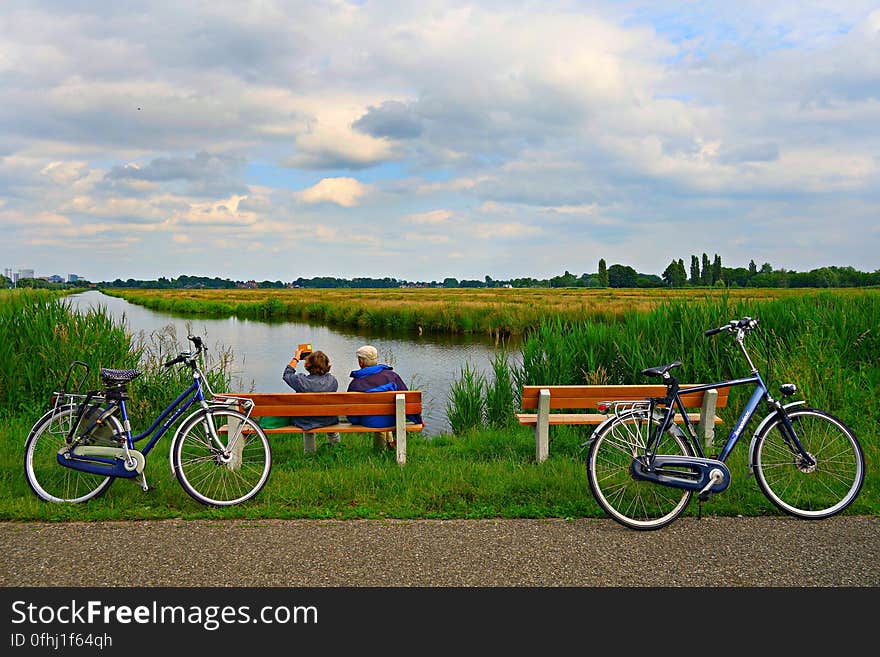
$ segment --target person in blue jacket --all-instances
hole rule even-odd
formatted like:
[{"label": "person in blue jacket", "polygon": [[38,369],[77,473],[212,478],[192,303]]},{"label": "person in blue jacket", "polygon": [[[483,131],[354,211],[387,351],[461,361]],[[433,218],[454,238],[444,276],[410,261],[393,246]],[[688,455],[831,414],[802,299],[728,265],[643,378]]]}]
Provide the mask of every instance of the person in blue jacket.
[{"label": "person in blue jacket", "polygon": [[[359,369],[350,372],[351,381],[348,387],[348,392],[365,392],[404,391],[409,389],[401,378],[389,365],[378,363],[378,351],[373,345],[363,345],[356,352]],[[348,416],[350,423],[374,428],[394,426],[395,418],[392,414],[382,416]],[[395,447],[395,441],[393,432],[383,432],[384,439],[388,447]],[[406,419],[413,422],[422,423],[420,415],[408,415]]]}]

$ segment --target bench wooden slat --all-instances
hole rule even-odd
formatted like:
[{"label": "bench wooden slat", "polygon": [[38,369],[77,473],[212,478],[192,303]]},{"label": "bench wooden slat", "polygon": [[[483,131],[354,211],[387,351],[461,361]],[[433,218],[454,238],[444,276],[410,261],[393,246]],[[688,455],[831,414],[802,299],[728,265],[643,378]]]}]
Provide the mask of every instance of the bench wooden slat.
[{"label": "bench wooden slat", "polygon": [[[540,390],[545,389],[550,390],[550,408],[558,409],[595,408],[597,404],[607,401],[634,400],[665,396],[665,385],[622,385],[618,386],[596,385],[585,385],[581,386],[524,386],[522,396],[522,409],[537,409]],[[699,408],[703,403],[704,392],[690,393],[684,392],[688,386],[683,386],[680,397],[687,408]],[[728,399],[729,387],[717,391],[716,407],[725,407]],[[688,384],[694,386],[700,384]]]},{"label": "bench wooden slat", "polygon": [[[317,433],[328,433],[332,432],[347,433],[367,433],[383,431],[394,431],[397,427],[391,426],[380,428],[373,428],[347,423],[340,423],[307,430],[302,429],[293,425],[271,428],[263,428],[263,431],[267,434],[300,433],[307,431]],[[421,431],[425,425],[418,423],[407,423],[405,426],[406,431]],[[225,432],[226,428],[222,427],[221,432]]]},{"label": "bench wooden slat", "polygon": [[311,392],[307,393],[287,392],[263,393],[224,393],[228,396],[252,399],[257,406],[268,405],[282,405],[287,406],[310,405],[344,404],[352,406],[364,404],[387,404],[393,406],[398,394],[404,394],[407,403],[421,403],[421,391],[415,390],[408,391],[395,391],[368,393],[364,392],[333,392],[319,393]]},{"label": "bench wooden slat", "polygon": [[[393,415],[395,411],[394,403],[374,404],[312,404],[308,405],[276,404],[269,405],[257,404],[251,412],[252,417],[275,416],[306,417],[311,416],[336,416],[359,415]],[[422,406],[418,403],[410,403],[405,405],[405,414],[420,414]]]},{"label": "bench wooden slat", "polygon": [[[597,425],[613,416],[612,414],[592,413],[551,413],[548,417],[548,421],[550,425]],[[529,426],[537,424],[538,414],[523,414],[519,413],[515,415],[520,424]],[[688,413],[687,416],[691,422],[699,422],[701,418],[701,413]],[[682,422],[683,418],[680,414],[676,414],[674,422]],[[716,416],[715,421],[716,424],[722,424],[722,419]]]}]

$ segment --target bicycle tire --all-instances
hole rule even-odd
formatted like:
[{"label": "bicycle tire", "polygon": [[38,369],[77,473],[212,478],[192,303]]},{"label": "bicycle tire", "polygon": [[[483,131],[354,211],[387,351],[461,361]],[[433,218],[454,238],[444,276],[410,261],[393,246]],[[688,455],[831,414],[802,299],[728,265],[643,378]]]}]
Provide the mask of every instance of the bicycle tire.
[{"label": "bicycle tire", "polygon": [[[25,444],[24,455],[24,469],[27,482],[32,491],[42,500],[55,503],[82,503],[98,497],[105,493],[115,479],[114,477],[86,472],[64,467],[57,462],[57,452],[65,446],[69,429],[76,416],[77,408],[75,404],[61,406],[46,413],[33,427]],[[123,431],[120,423],[114,416],[106,419],[114,424],[114,430],[120,433]]]},{"label": "bicycle tire", "polygon": [[[647,481],[635,479],[631,473],[631,465],[634,458],[644,453],[646,442],[651,430],[660,424],[661,419],[656,415],[649,419],[646,412],[634,411],[621,415],[605,425],[598,427],[589,449],[587,460],[587,477],[592,494],[601,508],[616,522],[635,530],[655,530],[667,526],[682,514],[690,502],[692,491],[662,485]],[[662,435],[657,453],[693,456],[693,449],[679,427],[672,425]]]},{"label": "bicycle tire", "polygon": [[[235,505],[251,499],[261,490],[267,481],[271,470],[271,449],[265,433],[254,420],[235,410],[224,408],[200,411],[187,420],[172,445],[172,463],[176,477],[185,491],[196,500],[206,505],[219,507]],[[212,419],[221,436],[226,436],[232,419],[243,429],[238,435],[242,440],[240,458],[228,456],[211,440],[207,424]]]},{"label": "bicycle tire", "polygon": [[865,474],[865,464],[863,451],[853,431],[838,418],[824,411],[811,408],[799,408],[786,411],[805,451],[816,461],[815,466],[807,466],[800,455],[790,449],[784,439],[781,420],[777,418],[768,424],[756,440],[753,452],[753,467],[757,482],[762,492],[775,506],[789,514],[803,519],[823,519],[841,512],[855,500],[861,489]]}]

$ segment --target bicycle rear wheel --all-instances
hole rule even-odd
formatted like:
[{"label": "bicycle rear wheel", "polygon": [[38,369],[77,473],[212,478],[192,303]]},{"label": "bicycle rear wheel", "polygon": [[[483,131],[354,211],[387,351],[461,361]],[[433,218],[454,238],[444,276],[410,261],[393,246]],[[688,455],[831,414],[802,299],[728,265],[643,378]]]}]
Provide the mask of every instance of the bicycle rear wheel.
[{"label": "bicycle rear wheel", "polygon": [[854,433],[839,419],[823,411],[809,408],[799,408],[786,411],[798,439],[806,452],[816,461],[815,465],[808,465],[794,447],[790,447],[783,430],[782,420],[778,419],[769,424],[756,441],[754,449],[754,470],[759,487],[767,498],[780,509],[794,516],[807,519],[826,518],[842,511],[855,500],[863,484],[865,473],[864,453]]},{"label": "bicycle rear wheel", "polygon": [[[59,503],[82,503],[102,495],[114,481],[113,477],[76,470],[59,465],[57,455],[60,449],[66,446],[66,438],[71,427],[76,418],[77,405],[65,405],[44,415],[33,428],[25,444],[24,455],[24,468],[27,481],[32,491],[44,501]],[[119,423],[117,419],[112,417],[107,421]],[[121,433],[121,426],[115,426],[116,430]]]},{"label": "bicycle rear wheel", "polygon": [[[631,465],[635,457],[643,455],[649,436],[662,421],[656,416],[648,420],[647,413],[637,411],[621,415],[603,428],[598,428],[588,453],[587,474],[590,488],[599,506],[615,521],[635,530],[656,530],[674,521],[686,508],[691,498],[691,491],[662,485],[634,478],[631,472]],[[692,448],[679,428],[673,425],[664,432],[656,451],[661,454],[693,456]]]},{"label": "bicycle rear wheel", "polygon": [[[271,468],[271,452],[268,440],[264,432],[254,420],[237,411],[223,408],[200,412],[185,422],[172,448],[172,466],[181,485],[190,496],[204,504],[214,506],[230,506],[249,500],[259,492],[267,481]],[[219,445],[212,439],[210,429],[212,422],[223,444]]]}]

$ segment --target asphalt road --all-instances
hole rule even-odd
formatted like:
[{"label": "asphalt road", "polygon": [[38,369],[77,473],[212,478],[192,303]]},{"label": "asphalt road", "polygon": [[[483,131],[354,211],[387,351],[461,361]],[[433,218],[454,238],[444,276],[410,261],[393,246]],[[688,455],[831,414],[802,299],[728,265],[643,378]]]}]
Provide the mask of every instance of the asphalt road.
[{"label": "asphalt road", "polygon": [[[0,523],[0,586],[9,587],[660,587],[874,587],[880,585],[880,517],[845,516],[819,521],[805,521],[786,517],[682,518],[660,531],[635,532],[606,519],[546,520],[379,520],[349,521],[278,520]],[[124,555],[134,555],[123,568]]]}]

